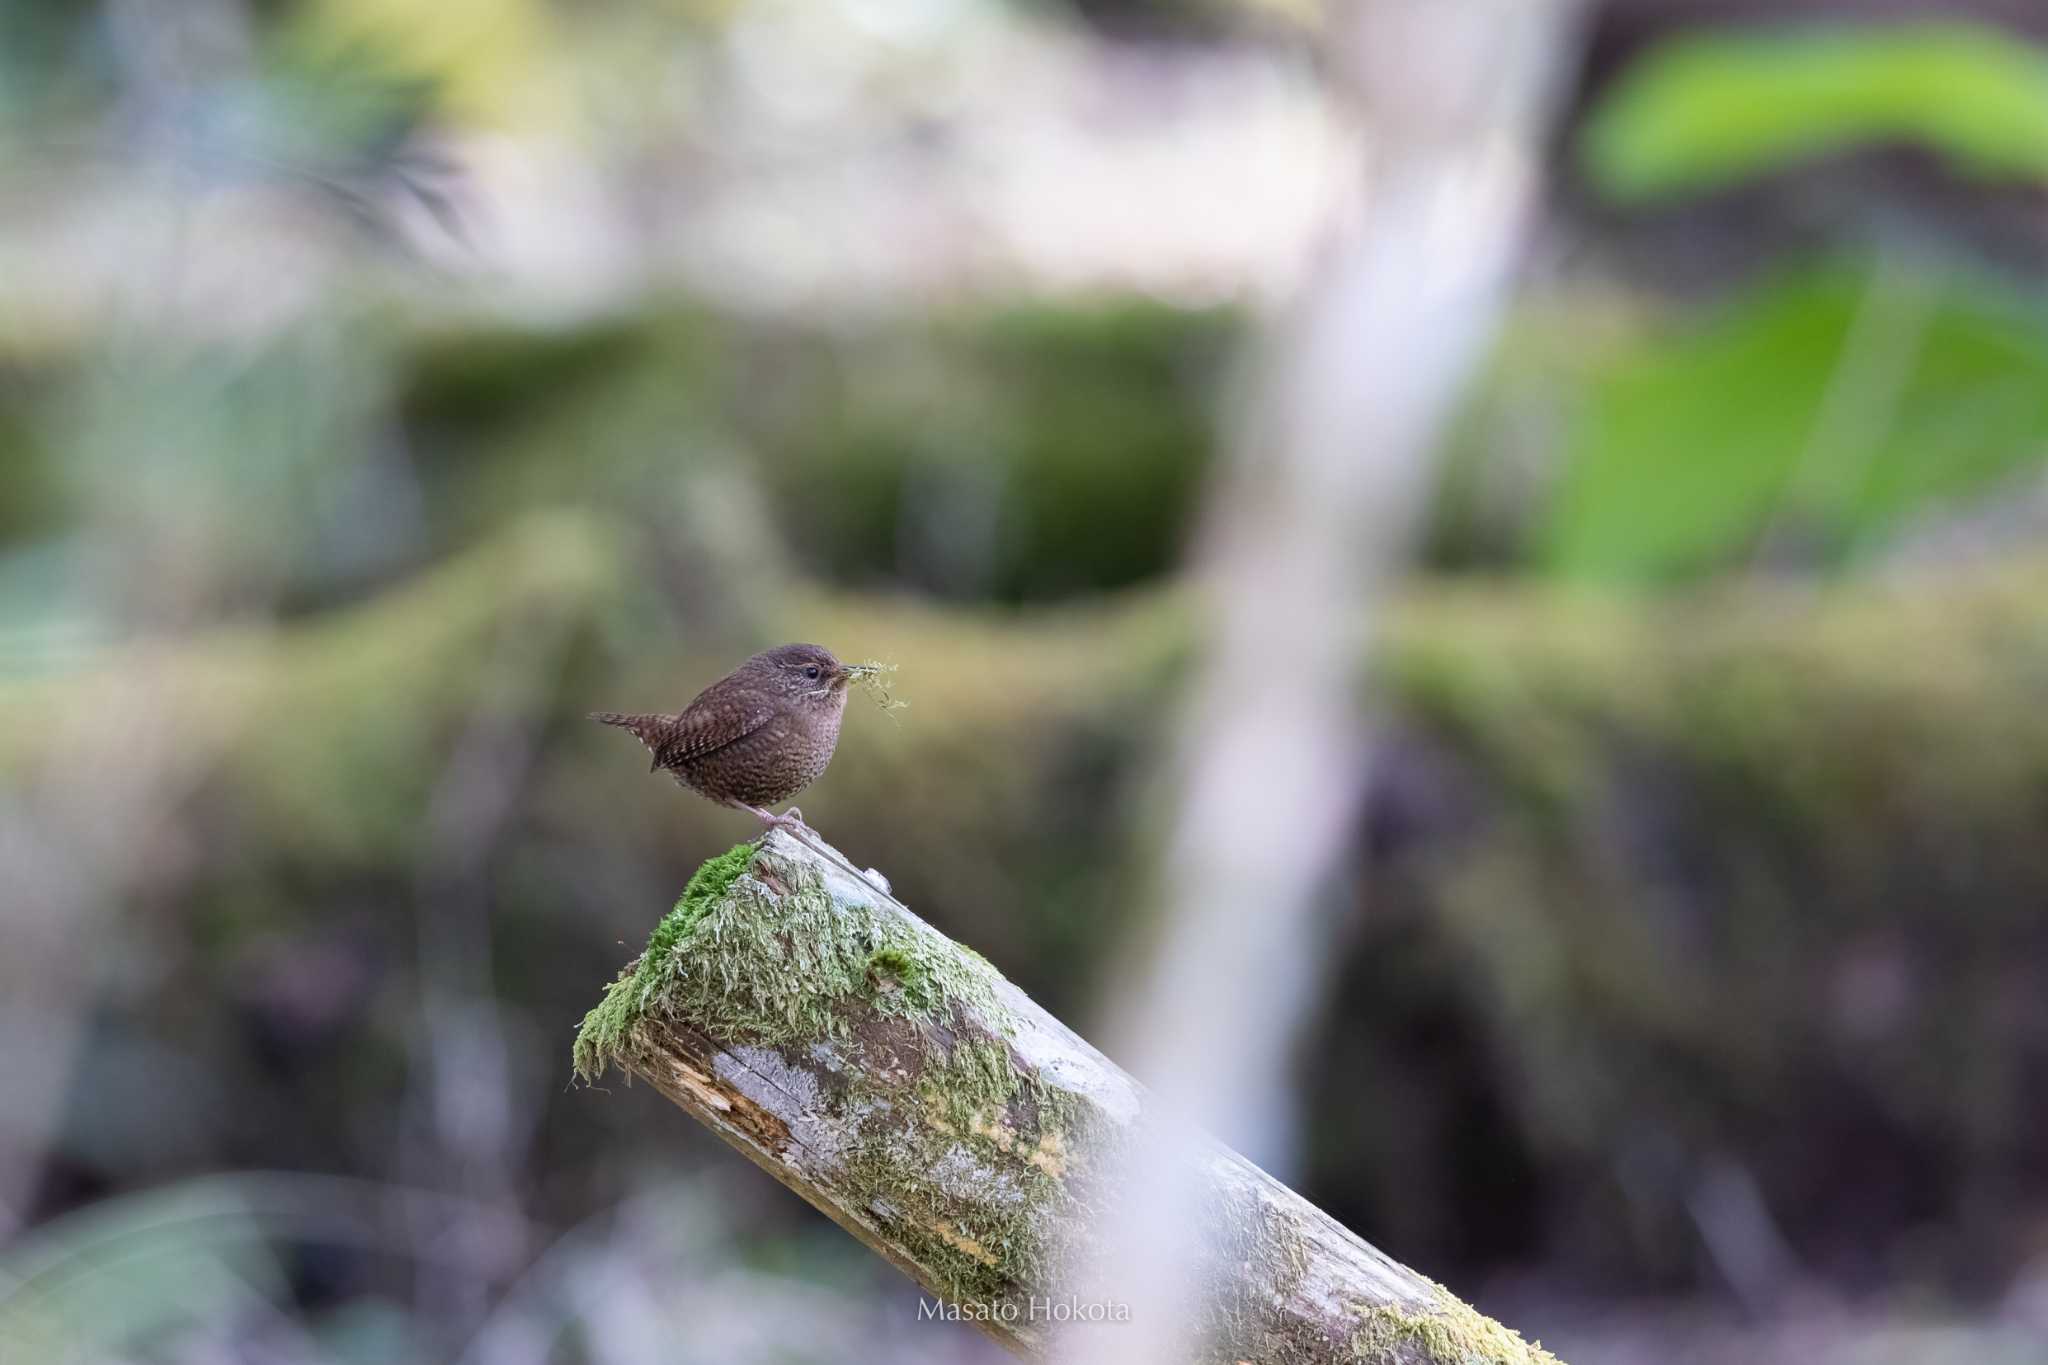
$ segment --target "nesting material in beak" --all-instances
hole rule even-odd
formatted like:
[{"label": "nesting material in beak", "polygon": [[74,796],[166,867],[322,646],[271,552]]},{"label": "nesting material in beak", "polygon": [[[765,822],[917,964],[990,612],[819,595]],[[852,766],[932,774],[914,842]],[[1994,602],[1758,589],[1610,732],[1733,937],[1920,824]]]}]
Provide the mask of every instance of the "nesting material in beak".
[{"label": "nesting material in beak", "polygon": [[893,696],[883,677],[896,671],[896,665],[870,660],[859,663],[842,664],[841,674],[847,684],[859,686],[884,713],[892,715],[908,706],[907,702]]}]

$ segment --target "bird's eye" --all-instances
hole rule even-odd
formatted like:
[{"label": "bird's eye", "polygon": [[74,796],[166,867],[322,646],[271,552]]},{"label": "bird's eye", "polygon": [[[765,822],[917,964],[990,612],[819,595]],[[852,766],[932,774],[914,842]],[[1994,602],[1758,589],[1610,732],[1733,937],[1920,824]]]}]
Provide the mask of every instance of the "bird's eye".
[{"label": "bird's eye", "polygon": [[806,677],[812,680],[819,679],[821,672],[820,667],[814,664],[806,667],[804,671]]}]

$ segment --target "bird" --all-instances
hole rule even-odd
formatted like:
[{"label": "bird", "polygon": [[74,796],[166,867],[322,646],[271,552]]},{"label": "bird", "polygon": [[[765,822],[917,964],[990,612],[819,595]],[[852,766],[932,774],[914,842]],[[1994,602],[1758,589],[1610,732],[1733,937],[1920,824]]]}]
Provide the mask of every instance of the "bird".
[{"label": "bird", "polygon": [[866,666],[842,664],[829,650],[815,644],[791,643],[758,653],[706,688],[677,714],[592,712],[590,720],[631,731],[652,754],[650,771],[666,770],[680,784],[720,804],[752,814],[769,828],[808,829],[795,805],[779,816],[767,808],[801,793],[824,772],[836,748],[850,683],[870,670]]}]

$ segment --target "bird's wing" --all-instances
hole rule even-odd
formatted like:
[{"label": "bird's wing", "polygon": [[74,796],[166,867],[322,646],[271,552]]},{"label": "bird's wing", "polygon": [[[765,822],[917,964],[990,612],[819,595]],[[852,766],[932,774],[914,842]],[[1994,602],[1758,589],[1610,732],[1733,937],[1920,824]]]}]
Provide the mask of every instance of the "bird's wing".
[{"label": "bird's wing", "polygon": [[656,766],[672,766],[698,759],[759,730],[773,718],[776,709],[772,702],[759,698],[713,690],[701,695],[681,712],[654,752]]}]

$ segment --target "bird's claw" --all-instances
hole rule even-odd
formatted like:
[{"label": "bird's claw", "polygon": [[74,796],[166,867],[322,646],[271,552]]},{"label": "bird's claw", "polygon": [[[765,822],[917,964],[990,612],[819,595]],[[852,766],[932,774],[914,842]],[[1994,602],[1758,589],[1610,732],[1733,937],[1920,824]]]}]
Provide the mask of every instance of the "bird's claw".
[{"label": "bird's claw", "polygon": [[810,832],[810,828],[802,817],[801,811],[793,806],[783,813],[777,814],[763,807],[747,806],[747,810],[761,821],[765,828]]}]

